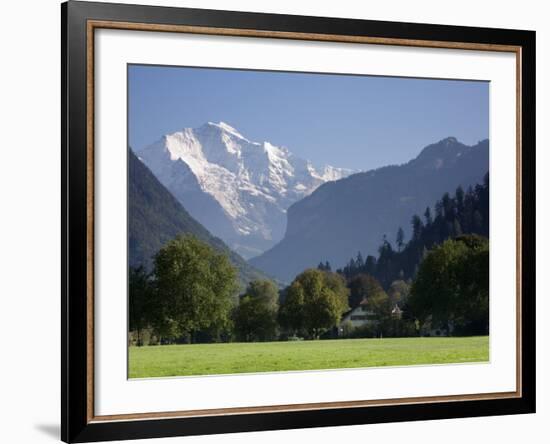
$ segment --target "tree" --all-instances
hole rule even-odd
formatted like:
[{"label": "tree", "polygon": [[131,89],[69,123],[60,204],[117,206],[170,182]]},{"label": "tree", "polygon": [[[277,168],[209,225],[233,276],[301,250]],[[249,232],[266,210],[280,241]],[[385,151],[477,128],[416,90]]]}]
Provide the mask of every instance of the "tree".
[{"label": "tree", "polygon": [[383,291],[383,289],[377,279],[370,275],[364,274],[358,274],[349,281],[348,286],[350,291],[349,298],[349,303],[350,307],[355,308],[364,300],[369,298],[370,296]]},{"label": "tree", "polygon": [[379,257],[377,261],[376,274],[377,278],[379,279],[383,286],[387,286],[393,280],[393,276],[397,271],[395,266],[396,264],[394,259],[396,254],[391,245],[385,238],[383,242],[379,249]]},{"label": "tree", "polygon": [[135,331],[137,336],[137,346],[143,345],[142,331],[147,328],[151,320],[150,312],[153,293],[150,277],[143,267],[133,268],[131,267],[129,271],[129,327],[130,331]]},{"label": "tree", "polygon": [[453,206],[453,202],[449,194],[450,193],[444,193],[441,200],[443,211],[443,216],[447,221],[451,220],[454,216]]},{"label": "tree", "polygon": [[376,259],[373,255],[368,255],[365,262],[364,271],[365,273],[370,275],[374,275],[376,271]]},{"label": "tree", "polygon": [[370,279],[368,294],[364,300],[365,308],[370,312],[369,316],[374,315],[374,323],[369,326],[369,331],[376,336],[387,335],[391,326],[390,327],[392,304],[387,294],[376,280]]},{"label": "tree", "polygon": [[348,265],[350,275],[353,275],[356,271],[356,263],[354,258],[351,258]]},{"label": "tree", "polygon": [[475,210],[473,214],[472,221],[472,231],[477,232],[481,232],[483,229],[483,216],[482,216],[480,211],[479,210]]},{"label": "tree", "polygon": [[400,252],[404,244],[404,232],[402,228],[403,227],[399,227],[396,237],[396,244],[398,248],[398,252]]},{"label": "tree", "polygon": [[426,226],[430,226],[431,225],[433,221],[432,219],[430,207],[428,206],[425,211],[424,213],[425,223]]},{"label": "tree", "polygon": [[381,291],[377,291],[370,295],[370,296],[367,300],[367,308],[375,314],[377,318],[379,323],[382,323],[389,319],[391,312],[392,307],[390,299],[386,292],[382,288]]},{"label": "tree", "polygon": [[452,315],[449,309],[455,296],[457,284],[455,272],[456,266],[461,256],[465,253],[465,246],[458,244],[452,240],[448,240],[428,253],[421,265],[416,278],[412,285],[409,303],[412,312],[422,326],[430,317],[433,325],[448,328]]},{"label": "tree", "polygon": [[357,269],[362,269],[364,265],[364,262],[363,257],[360,251],[359,251],[356,258],[355,263]]},{"label": "tree", "polygon": [[335,273],[313,269],[308,269],[298,275],[285,292],[285,300],[281,305],[279,317],[282,325],[294,331],[305,330],[311,338],[317,339],[321,333],[333,327],[339,323],[342,314],[347,310],[348,290],[342,277]]},{"label": "tree", "polygon": [[423,225],[422,221],[418,215],[414,215],[412,218],[411,223],[413,230],[413,240],[418,240],[420,237],[422,232],[423,226]]},{"label": "tree", "polygon": [[454,237],[462,235],[463,233],[461,225],[458,219],[455,218],[453,222],[453,229],[452,227],[453,235]]},{"label": "tree", "polygon": [[192,235],[177,237],[164,246],[156,255],[154,261],[154,272],[156,288],[156,298],[160,313],[156,318],[157,327],[171,334],[187,336],[193,342],[198,331],[208,330],[216,334],[229,326],[231,309],[237,289],[237,272],[226,255],[219,253]]},{"label": "tree", "polygon": [[247,341],[262,341],[274,339],[277,333],[278,293],[277,287],[272,281],[266,280],[257,280],[250,283],[247,288],[245,294],[240,298],[239,305],[235,308],[234,319],[235,330],[240,339]]},{"label": "tree", "polygon": [[388,295],[392,304],[393,305],[397,304],[400,308],[404,305],[409,295],[410,291],[410,285],[402,279],[393,281],[388,290]]},{"label": "tree", "polygon": [[290,286],[285,289],[284,294],[284,300],[279,309],[278,318],[279,324],[284,328],[296,335],[304,326],[304,308],[305,302],[304,291],[301,285],[295,280]]},{"label": "tree", "polygon": [[[349,309],[348,303],[349,295],[349,290],[343,277],[336,273],[329,272],[325,272],[323,278],[324,276],[324,285],[327,287],[335,294],[337,302],[337,309],[340,313],[339,316]],[[337,324],[340,319],[338,318]]]},{"label": "tree", "polygon": [[435,207],[435,211],[436,219],[440,219],[443,218],[443,205],[441,201],[440,200],[436,202]]},{"label": "tree", "polygon": [[464,235],[456,238],[456,241],[464,244],[468,247],[468,252],[459,265],[457,272],[458,279],[461,284],[461,293],[460,304],[456,307],[455,318],[455,329],[458,334],[489,334],[489,243],[487,239],[481,236],[475,235]]},{"label": "tree", "polygon": [[[440,200],[434,204],[435,217],[432,217],[431,207],[426,207],[423,218],[416,215],[411,218],[412,228],[411,239],[402,245],[397,241],[397,248],[394,252],[385,236],[378,251],[378,259],[368,256],[363,267],[357,269],[355,258],[346,265],[341,273],[350,281],[357,274],[364,273],[372,275],[378,279],[386,290],[394,280],[405,280],[414,278],[422,261],[425,256],[425,252],[449,238],[459,237],[465,234],[478,234],[489,237],[489,176],[485,176],[483,183],[473,187],[469,186],[466,192],[459,186],[454,196],[445,193]],[[400,234],[398,230],[396,241],[400,240]]]},{"label": "tree", "polygon": [[422,323],[431,318],[432,325],[450,330],[453,328],[462,334],[486,334],[488,330],[489,258],[488,241],[480,236],[473,235],[461,236],[454,240],[448,240],[430,251],[422,263],[412,286],[408,304],[415,317]]},{"label": "tree", "polygon": [[260,280],[255,280],[249,283],[246,290],[245,294],[250,296],[261,301],[268,309],[273,310],[278,310],[279,289],[273,281],[266,279],[262,279]]},{"label": "tree", "polygon": [[463,213],[464,209],[464,202],[465,194],[463,188],[460,186],[458,186],[455,193],[456,207],[459,214]]}]

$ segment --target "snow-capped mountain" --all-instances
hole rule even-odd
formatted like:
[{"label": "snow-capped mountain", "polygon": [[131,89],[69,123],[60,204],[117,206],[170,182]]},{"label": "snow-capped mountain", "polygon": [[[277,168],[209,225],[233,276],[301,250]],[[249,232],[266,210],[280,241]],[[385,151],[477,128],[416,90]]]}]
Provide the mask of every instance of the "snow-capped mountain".
[{"label": "snow-capped mountain", "polygon": [[326,166],[319,171],[310,162],[293,155],[287,148],[274,146],[270,142],[257,143],[249,140],[225,122],[215,123],[210,122],[198,128],[188,128],[165,136],[155,143],[139,151],[138,155],[166,188],[177,198],[193,217],[245,258],[250,258],[263,252],[283,238],[286,226],[286,211],[290,205],[311,193],[323,183],[340,179],[352,173],[351,170]]}]

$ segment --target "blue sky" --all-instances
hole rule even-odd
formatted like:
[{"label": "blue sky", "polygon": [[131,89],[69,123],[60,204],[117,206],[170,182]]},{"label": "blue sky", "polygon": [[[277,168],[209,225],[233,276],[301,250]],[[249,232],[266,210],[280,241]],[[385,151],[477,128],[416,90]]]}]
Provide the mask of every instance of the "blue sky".
[{"label": "blue sky", "polygon": [[452,135],[463,143],[472,144],[489,137],[489,82],[484,82],[300,73],[250,71],[218,69],[131,65],[129,69],[129,144],[137,150],[157,140],[163,135],[188,127],[197,127],[209,121],[229,123],[250,140],[261,142],[267,140],[319,165],[325,164],[364,170],[386,165],[403,163],[416,156],[424,146]]}]

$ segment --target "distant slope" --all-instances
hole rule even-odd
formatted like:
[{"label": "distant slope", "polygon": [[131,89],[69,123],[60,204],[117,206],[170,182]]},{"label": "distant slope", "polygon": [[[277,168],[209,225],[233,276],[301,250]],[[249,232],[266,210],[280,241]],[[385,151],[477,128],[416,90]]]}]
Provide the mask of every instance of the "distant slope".
[{"label": "distant slope", "polygon": [[433,206],[428,216],[419,214],[414,216],[416,223],[416,235],[411,238],[400,248],[393,244],[383,242],[380,247],[378,256],[374,260],[357,260],[356,252],[351,253],[350,261],[339,271],[349,280],[359,274],[368,274],[374,276],[387,290],[394,281],[414,279],[421,263],[424,259],[426,252],[441,244],[449,239],[461,239],[466,242],[472,242],[472,236],[489,239],[490,235],[490,214],[489,201],[490,191],[489,174],[484,176],[483,183],[452,193],[445,193]]},{"label": "distant slope", "polygon": [[287,282],[304,269],[315,266],[321,261],[329,260],[333,267],[340,267],[347,261],[352,251],[375,255],[384,235],[393,243],[397,230],[401,226],[409,238],[411,214],[420,214],[445,192],[453,192],[459,184],[465,188],[481,181],[489,166],[489,141],[485,140],[471,147],[458,142],[455,138],[448,138],[425,148],[414,160],[402,165],[385,167],[363,173],[358,173],[337,181],[323,184],[315,192],[289,207],[287,229],[284,239],[274,247],[261,255],[248,261],[254,266],[282,280]]},{"label": "distant slope", "polygon": [[265,278],[264,274],[256,270],[237,254],[233,252],[219,239],[211,235],[203,226],[193,219],[177,200],[171,195],[144,164],[129,150],[128,178],[129,216],[129,265],[134,267],[142,265],[150,270],[153,257],[164,244],[179,234],[188,233],[193,235],[215,248],[228,254],[232,263],[238,268],[241,280],[244,285],[252,279]]}]

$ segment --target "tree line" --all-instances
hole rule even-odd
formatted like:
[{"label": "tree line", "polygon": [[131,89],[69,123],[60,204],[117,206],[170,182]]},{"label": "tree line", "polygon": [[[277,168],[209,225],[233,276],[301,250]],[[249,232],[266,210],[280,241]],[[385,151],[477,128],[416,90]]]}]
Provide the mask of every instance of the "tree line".
[{"label": "tree line", "polygon": [[[405,243],[403,228],[398,228],[394,248],[385,235],[376,257],[369,255],[364,259],[360,252],[342,268],[337,270],[350,283],[368,276],[380,283],[381,287],[391,293],[396,284],[409,291],[402,291],[405,297],[396,302],[402,311],[404,330],[411,331],[411,325],[406,323],[413,320],[417,333],[427,326],[447,333],[460,335],[489,334],[489,176],[487,172],[482,183],[464,190],[460,185],[452,196],[447,192],[436,202],[433,215],[430,207],[426,208],[423,218],[415,214],[411,220],[411,239]],[[321,262],[318,267],[326,271],[332,268],[328,262]]]},{"label": "tree line", "polygon": [[342,314],[348,309],[348,289],[343,277],[335,273],[311,269],[303,271],[283,292],[271,280],[256,280],[249,283],[244,293],[238,296],[237,271],[226,257],[192,235],[177,237],[165,245],[155,256],[152,273],[147,273],[143,267],[129,269],[129,326],[137,345],[144,344],[144,332],[157,343],[180,343],[242,341],[267,341],[299,334],[303,337],[315,339],[339,323]]},{"label": "tree line", "polygon": [[[444,331],[448,334],[465,335],[488,333],[488,240],[477,235],[463,235],[435,247],[426,256],[421,265],[417,276],[412,281],[394,280],[386,290],[374,276],[360,273],[347,280],[342,274],[322,269],[307,269],[282,291],[270,280],[251,281],[242,295],[234,295],[237,288],[236,271],[225,257],[192,236],[179,237],[165,246],[156,257],[153,273],[147,274],[143,268],[130,269],[130,329],[138,346],[146,342],[143,333],[147,332],[148,342],[157,344],[238,341],[253,342],[279,340],[348,337],[397,337],[422,335],[426,326]],[[362,306],[376,321],[354,328],[350,322],[340,322],[345,312]]]},{"label": "tree line", "polygon": [[[395,246],[384,236],[378,251],[378,257],[370,255],[364,259],[360,251],[355,258],[351,258],[345,266],[337,271],[349,279],[355,275],[363,273],[376,277],[386,289],[395,279],[410,280],[417,274],[420,264],[429,250],[450,238],[455,238],[464,234],[475,234],[489,238],[489,177],[488,172],[484,177],[483,182],[474,187],[470,186],[465,192],[459,185],[453,197],[447,192],[435,204],[433,214],[431,208],[427,207],[422,217],[414,215],[411,220],[411,239],[405,244],[404,239],[404,230],[400,227],[396,233]],[[330,269],[330,264],[324,261],[323,268]]]},{"label": "tree line", "polygon": [[[282,339],[313,339],[339,337],[412,336],[428,333],[434,329],[457,335],[488,334],[489,256],[489,213],[488,209],[489,183],[488,174],[482,184],[469,188],[465,193],[460,186],[452,197],[446,193],[436,204],[433,218],[429,206],[423,217],[412,217],[412,238],[406,243],[401,227],[396,234],[395,249],[385,237],[377,258],[368,255],[365,260],[360,253],[341,269],[334,271],[328,261],[319,263],[318,268],[302,271],[287,288],[279,289],[274,282],[266,279],[251,281],[243,292],[239,292],[237,272],[225,253],[221,253],[192,235],[179,236],[166,244],[155,256],[152,269],[149,273],[143,268],[131,268],[129,275],[129,326],[134,344],[248,341],[268,341]],[[350,322],[341,322],[344,314],[360,307],[376,320],[355,329]]]}]

